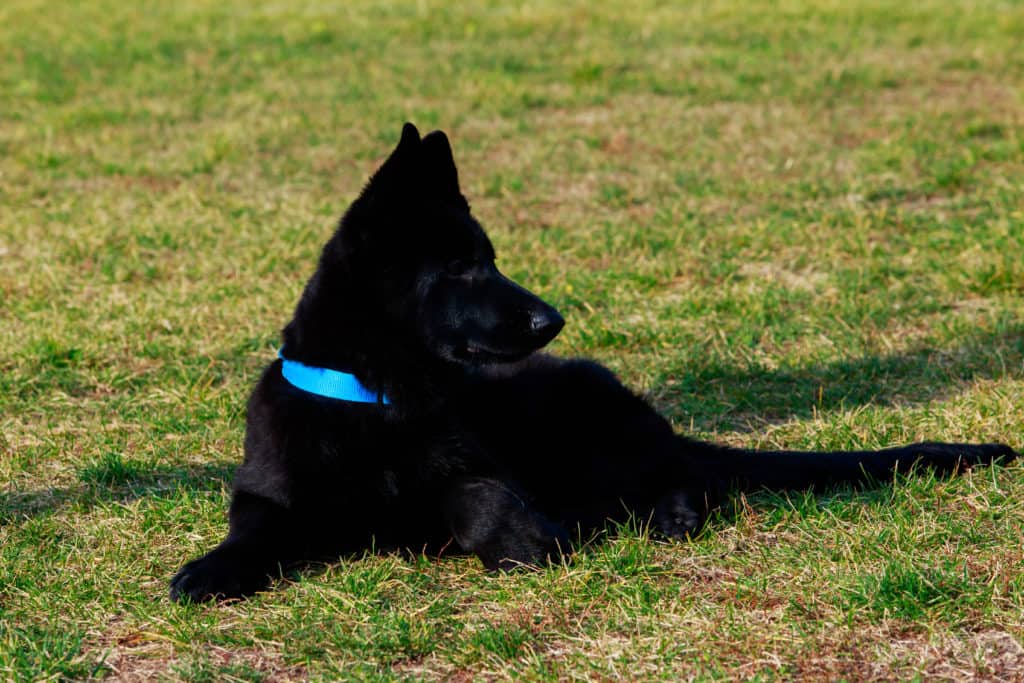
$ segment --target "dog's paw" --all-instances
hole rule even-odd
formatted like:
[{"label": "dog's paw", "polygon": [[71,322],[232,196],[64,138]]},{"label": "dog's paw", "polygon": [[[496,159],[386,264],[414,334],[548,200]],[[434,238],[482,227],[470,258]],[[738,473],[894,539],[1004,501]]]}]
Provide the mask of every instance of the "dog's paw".
[{"label": "dog's paw", "polygon": [[524,500],[502,481],[478,477],[469,477],[453,484],[446,500],[446,515],[450,530],[460,548],[479,557],[488,571],[507,571],[523,567],[534,567],[559,560],[565,554],[571,552],[570,538],[566,530],[529,507]]},{"label": "dog's paw", "polygon": [[556,525],[539,521],[536,529],[532,529],[533,533],[504,533],[474,551],[480,559],[487,570],[491,572],[507,572],[527,568],[536,568],[558,562],[565,556],[572,552],[570,537],[565,531]]},{"label": "dog's paw", "polygon": [[665,536],[684,540],[694,537],[704,525],[705,515],[701,512],[702,508],[697,505],[689,493],[682,491],[674,491],[663,496],[657,503],[654,510],[652,520],[652,530]]},{"label": "dog's paw", "polygon": [[220,549],[216,550],[183,566],[172,579],[170,583],[170,597],[172,601],[197,603],[212,600],[225,600],[244,597],[255,593],[269,585],[270,577],[268,573],[259,569],[235,554]]}]

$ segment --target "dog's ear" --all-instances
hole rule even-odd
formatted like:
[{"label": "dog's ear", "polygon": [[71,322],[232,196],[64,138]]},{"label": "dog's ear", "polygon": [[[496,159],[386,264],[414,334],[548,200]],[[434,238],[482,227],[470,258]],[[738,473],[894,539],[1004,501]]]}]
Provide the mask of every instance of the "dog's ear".
[{"label": "dog's ear", "polygon": [[390,192],[404,188],[409,185],[411,177],[417,168],[420,155],[421,138],[418,130],[412,123],[406,122],[403,126],[400,140],[396,147],[370,179],[363,191],[363,197],[386,195]]},{"label": "dog's ear", "polygon": [[411,152],[421,141],[419,132],[415,125],[410,122],[405,122],[402,129],[400,141],[393,154],[407,150]]},{"label": "dog's ear", "polygon": [[457,170],[449,141],[444,132],[438,130],[430,133],[424,137],[421,143],[421,163],[423,167],[423,176],[428,185],[434,198],[453,203],[468,210],[468,205],[460,190]]},{"label": "dog's ear", "polygon": [[412,123],[406,122],[403,126],[399,143],[379,169],[374,177],[401,174],[402,171],[407,172],[413,168],[420,154],[421,138],[418,130]]},{"label": "dog's ear", "polygon": [[421,141],[422,161],[425,173],[433,185],[435,190],[439,191],[445,195],[461,195],[459,186],[457,170],[449,141],[444,132],[438,130],[430,133]]},{"label": "dog's ear", "polygon": [[372,204],[379,202],[392,202],[396,197],[424,199],[455,205],[468,210],[469,206],[460,191],[457,171],[450,144],[446,135],[440,131],[434,131],[421,139],[418,131],[412,123],[404,123],[400,141],[391,154],[372,177],[363,192],[361,199]]}]

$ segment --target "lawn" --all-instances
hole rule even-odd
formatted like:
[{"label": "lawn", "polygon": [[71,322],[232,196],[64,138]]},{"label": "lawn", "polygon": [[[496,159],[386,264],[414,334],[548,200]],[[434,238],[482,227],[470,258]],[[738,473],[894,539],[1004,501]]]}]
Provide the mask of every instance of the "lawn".
[{"label": "lawn", "polygon": [[1024,5],[1012,2],[713,1],[700,3],[535,1],[250,3],[239,0],[156,2],[5,0],[0,6],[0,680],[111,678],[127,680],[486,679],[1024,680],[1024,466],[980,469],[952,481],[914,475],[875,489],[761,494],[736,499],[690,544],[649,539],[639,523],[581,549],[573,562],[533,572],[491,576],[472,558],[363,557],[290,577],[273,591],[236,604],[180,607],[167,601],[167,583],[176,568],[223,537],[231,471],[240,458],[245,400],[340,213],[395,143],[403,120],[445,129],[452,139],[466,195],[494,240],[503,270],[559,307],[568,323],[553,350],[599,358],[687,432],[736,445],[819,449],[877,447],[922,439],[1024,442]]}]

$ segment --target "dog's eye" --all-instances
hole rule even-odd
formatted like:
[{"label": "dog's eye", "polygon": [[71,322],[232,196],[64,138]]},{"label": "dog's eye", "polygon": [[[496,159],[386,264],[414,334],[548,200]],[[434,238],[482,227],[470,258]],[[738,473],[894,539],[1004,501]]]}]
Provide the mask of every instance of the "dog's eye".
[{"label": "dog's eye", "polygon": [[471,264],[466,261],[457,259],[448,262],[445,266],[445,271],[447,275],[455,277],[463,276],[469,271]]}]

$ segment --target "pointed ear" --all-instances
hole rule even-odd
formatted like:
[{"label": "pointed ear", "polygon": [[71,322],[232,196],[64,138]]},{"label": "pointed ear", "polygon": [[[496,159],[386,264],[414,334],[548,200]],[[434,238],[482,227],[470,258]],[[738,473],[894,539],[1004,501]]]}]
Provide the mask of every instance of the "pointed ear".
[{"label": "pointed ear", "polygon": [[444,132],[438,130],[428,134],[421,142],[421,160],[425,176],[429,180],[432,189],[439,197],[458,200],[464,203],[459,186],[458,175],[451,147],[448,139]]},{"label": "pointed ear", "polygon": [[420,135],[418,129],[410,122],[405,122],[403,126],[399,143],[395,151],[403,149],[411,149],[416,147],[421,141]]},{"label": "pointed ear", "polygon": [[399,143],[382,166],[381,169],[403,165],[402,162],[412,159],[417,155],[421,142],[420,134],[416,127],[410,122],[406,122],[403,126]]},{"label": "pointed ear", "polygon": [[421,140],[418,130],[412,123],[406,122],[402,129],[401,137],[398,144],[389,156],[372,176],[363,191],[361,196],[368,199],[374,196],[385,195],[394,190],[408,185],[410,176],[416,168]]}]

